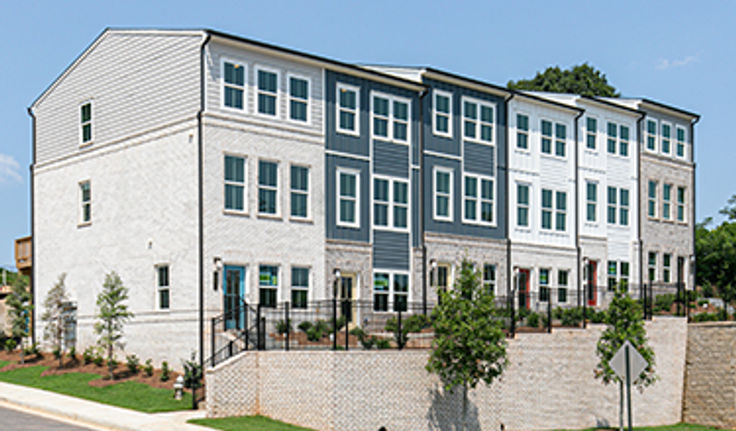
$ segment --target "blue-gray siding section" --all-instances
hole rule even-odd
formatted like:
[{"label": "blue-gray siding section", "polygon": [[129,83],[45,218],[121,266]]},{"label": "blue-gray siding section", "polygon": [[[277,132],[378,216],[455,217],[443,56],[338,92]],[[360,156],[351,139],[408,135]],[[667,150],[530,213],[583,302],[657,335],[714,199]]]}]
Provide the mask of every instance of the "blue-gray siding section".
[{"label": "blue-gray siding section", "polygon": [[[369,242],[370,199],[369,178],[369,165],[367,161],[346,157],[336,156],[327,154],[326,158],[325,171],[326,191],[326,232],[328,238],[356,241]],[[356,228],[337,226],[337,171],[340,167],[359,171],[360,175],[359,191],[360,195],[360,203],[359,214],[360,226]]]},{"label": "blue-gray siding section", "polygon": [[465,142],[463,158],[465,171],[485,175],[496,176],[495,167],[495,147],[487,145],[469,142]]},{"label": "blue-gray siding section", "polygon": [[374,174],[393,176],[404,178],[409,178],[409,147],[406,145],[391,143],[382,141],[374,140],[373,170]]},{"label": "blue-gray siding section", "polygon": [[413,168],[411,178],[411,218],[412,240],[412,246],[417,247],[421,245],[420,222],[420,208],[421,184],[420,186],[421,176],[419,168]]},{"label": "blue-gray siding section", "polygon": [[377,230],[375,230],[373,241],[373,268],[403,270],[408,270],[410,258],[409,247],[409,234],[405,233]]}]

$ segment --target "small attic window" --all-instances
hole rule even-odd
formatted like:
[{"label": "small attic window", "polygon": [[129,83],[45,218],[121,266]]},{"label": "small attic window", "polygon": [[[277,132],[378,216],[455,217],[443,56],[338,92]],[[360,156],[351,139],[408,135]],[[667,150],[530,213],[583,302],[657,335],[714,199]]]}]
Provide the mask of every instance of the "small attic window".
[{"label": "small attic window", "polygon": [[92,129],[92,102],[84,102],[80,107],[80,136],[82,145],[86,144],[91,143],[93,138]]}]

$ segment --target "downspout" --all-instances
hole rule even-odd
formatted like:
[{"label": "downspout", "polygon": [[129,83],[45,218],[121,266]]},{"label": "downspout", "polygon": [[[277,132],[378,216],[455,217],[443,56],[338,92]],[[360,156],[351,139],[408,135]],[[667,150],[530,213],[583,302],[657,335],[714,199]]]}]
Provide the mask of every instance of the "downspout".
[{"label": "downspout", "polygon": [[641,154],[644,146],[642,128],[642,123],[646,115],[643,112],[637,121],[637,186],[637,209],[639,221],[637,225],[637,234],[639,253],[638,277],[639,279],[640,291],[644,282],[643,275],[644,259],[643,261],[644,252],[643,247],[642,228],[645,218],[642,214],[642,201],[641,197],[642,191],[641,185],[642,187]]},{"label": "downspout", "polygon": [[418,234],[420,238],[420,247],[422,251],[422,313],[427,316],[427,252],[424,234],[424,143],[424,99],[429,90],[425,89],[419,93],[419,184],[418,210],[419,208],[419,230]]},{"label": "downspout", "polygon": [[697,263],[696,248],[696,231],[695,227],[696,223],[696,169],[694,145],[695,145],[694,128],[695,124],[699,122],[700,117],[696,117],[694,121],[691,121],[690,128],[691,151],[692,171],[692,200],[691,204],[692,208],[692,214],[691,221],[693,242],[692,257],[692,265],[691,270],[693,278],[693,290],[695,290],[697,281],[696,276]]},{"label": "downspout", "polygon": [[[197,114],[198,152],[198,254],[199,276],[199,326],[198,330],[199,340],[199,361],[200,369],[204,370],[204,254],[203,227],[204,219],[203,196],[203,177],[204,173],[203,160],[203,129],[202,118],[205,108],[205,48],[210,39],[211,35],[207,33],[200,47],[200,108]],[[194,399],[192,403],[197,403]]]},{"label": "downspout", "polygon": [[29,169],[30,173],[30,189],[31,193],[30,212],[31,238],[31,271],[29,287],[30,291],[31,303],[34,306],[31,313],[31,337],[32,345],[36,345],[36,321],[35,317],[36,303],[35,299],[36,247],[35,225],[34,221],[35,209],[35,183],[34,174],[36,162],[36,140],[37,132],[36,117],[31,107],[27,107],[27,111],[32,120],[32,162]]},{"label": "downspout", "polygon": [[[581,300],[586,301],[584,297],[586,293],[582,286],[582,276],[581,272],[582,252],[580,242],[580,236],[579,232],[580,228],[580,224],[579,191],[579,126],[578,121],[585,111],[581,111],[575,116],[574,121],[574,181],[575,191],[574,195],[575,203],[575,237],[576,259],[576,271],[578,298],[578,307],[582,306]],[[585,322],[585,315],[583,318],[583,322]]]},{"label": "downspout", "polygon": [[510,232],[509,223],[510,225],[510,205],[509,201],[510,185],[509,180],[510,176],[509,172],[510,168],[509,163],[509,147],[508,134],[509,124],[508,122],[509,102],[515,97],[516,93],[513,93],[504,100],[504,114],[505,118],[504,137],[505,152],[504,156],[505,164],[505,196],[504,200],[505,206],[504,210],[505,220],[505,236],[507,241],[506,260],[506,269],[507,299],[513,305],[512,290],[512,256]]}]

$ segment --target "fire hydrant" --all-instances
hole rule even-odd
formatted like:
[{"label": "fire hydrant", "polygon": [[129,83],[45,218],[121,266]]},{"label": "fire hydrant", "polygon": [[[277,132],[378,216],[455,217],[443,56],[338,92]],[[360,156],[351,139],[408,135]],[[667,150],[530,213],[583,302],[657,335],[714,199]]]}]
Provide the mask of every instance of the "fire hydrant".
[{"label": "fire hydrant", "polygon": [[184,380],[182,376],[178,376],[173,386],[174,388],[174,396],[176,400],[181,400],[183,395]]}]

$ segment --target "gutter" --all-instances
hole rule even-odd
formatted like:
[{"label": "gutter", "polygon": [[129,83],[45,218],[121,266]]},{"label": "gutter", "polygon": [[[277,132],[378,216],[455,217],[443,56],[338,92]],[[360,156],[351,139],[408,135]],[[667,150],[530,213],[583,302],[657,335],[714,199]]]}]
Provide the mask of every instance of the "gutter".
[{"label": "gutter", "polygon": [[696,247],[696,231],[695,227],[696,223],[696,174],[695,151],[695,145],[694,128],[695,124],[699,122],[700,118],[698,115],[690,124],[691,155],[692,167],[692,200],[691,204],[692,210],[692,214],[691,221],[693,242],[692,259],[692,267],[691,269],[693,277],[693,290],[695,290],[697,282],[696,275],[697,264]]},{"label": "gutter", "polygon": [[424,212],[424,139],[424,107],[423,102],[425,97],[428,93],[428,89],[424,88],[419,95],[419,187],[419,215],[419,227],[420,245],[422,252],[422,310],[424,315],[427,316],[427,296],[428,286],[427,273],[427,250],[425,240],[424,227],[425,229]]},{"label": "gutter", "polygon": [[36,345],[36,321],[35,317],[36,303],[35,298],[36,262],[35,225],[34,221],[35,211],[35,178],[34,171],[36,163],[36,155],[37,119],[31,107],[27,107],[27,111],[32,120],[32,162],[29,168],[30,172],[30,190],[31,194],[30,211],[31,239],[31,273],[29,287],[30,291],[31,303],[34,307],[32,312],[31,325],[31,339],[32,345]]},{"label": "gutter", "polygon": [[639,253],[639,262],[638,275],[640,287],[644,284],[643,272],[644,262],[643,258],[644,254],[642,232],[642,226],[646,218],[642,214],[642,201],[641,197],[642,191],[642,186],[641,155],[644,145],[642,129],[642,123],[647,114],[643,113],[637,120],[637,179],[637,206],[638,218],[637,233]]},{"label": "gutter", "polygon": [[510,211],[509,195],[510,189],[509,176],[509,151],[508,132],[509,126],[508,121],[509,103],[516,95],[515,91],[509,95],[504,101],[504,105],[505,125],[504,130],[505,158],[505,199],[504,197],[505,206],[504,210],[505,216],[505,235],[507,240],[506,261],[506,267],[507,301],[511,300],[513,305],[512,288],[512,255],[509,223]]},{"label": "gutter", "polygon": [[[581,292],[585,295],[585,291],[582,287],[582,276],[581,272],[582,254],[579,231],[580,224],[579,191],[580,186],[579,181],[579,129],[578,120],[585,112],[585,110],[581,110],[574,118],[574,176],[575,191],[574,195],[575,203],[575,236],[576,258],[576,273],[578,292],[578,307],[581,307]],[[586,298],[582,298],[584,302]],[[582,319],[585,320],[585,315]]]}]

